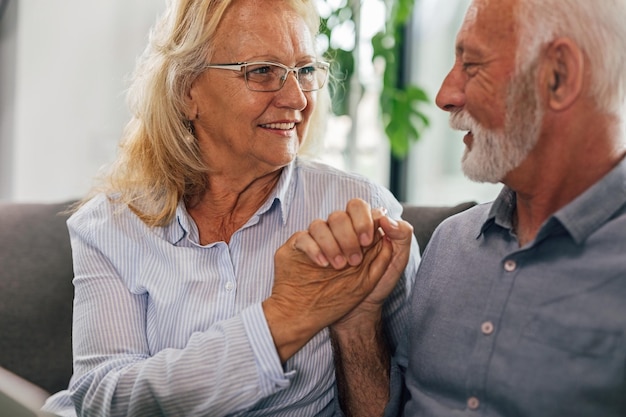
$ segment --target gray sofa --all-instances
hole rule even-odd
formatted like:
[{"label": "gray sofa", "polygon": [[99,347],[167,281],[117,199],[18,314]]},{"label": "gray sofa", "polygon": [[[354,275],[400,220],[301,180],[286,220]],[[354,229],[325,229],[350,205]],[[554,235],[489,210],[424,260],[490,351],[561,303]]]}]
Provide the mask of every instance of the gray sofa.
[{"label": "gray sofa", "polygon": [[[50,204],[34,204],[0,203],[0,417],[44,416],[38,409],[49,394],[66,388],[72,372],[71,349],[71,322],[73,289],[71,282],[73,274],[70,244],[66,224],[68,203]],[[412,224],[421,249],[425,247],[436,226],[446,217],[464,210],[475,204],[470,202],[451,207],[428,207],[406,206],[404,218]]]}]

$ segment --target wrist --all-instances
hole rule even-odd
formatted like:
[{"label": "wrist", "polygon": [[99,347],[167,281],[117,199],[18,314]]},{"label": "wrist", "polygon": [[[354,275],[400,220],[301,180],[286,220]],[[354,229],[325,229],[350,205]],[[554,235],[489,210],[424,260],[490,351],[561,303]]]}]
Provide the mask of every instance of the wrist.
[{"label": "wrist", "polygon": [[376,340],[381,336],[383,330],[382,309],[368,311],[360,311],[358,315],[349,316],[329,326],[332,337],[341,343],[370,343]]},{"label": "wrist", "polygon": [[311,325],[304,314],[300,314],[290,306],[283,306],[280,301],[271,297],[262,302],[263,311],[278,354],[282,364],[290,358],[306,344],[318,331]]},{"label": "wrist", "polygon": [[330,331],[331,342],[333,347],[339,402],[342,410],[347,417],[358,416],[382,416],[389,399],[390,361],[389,352],[380,314],[377,319],[359,322],[363,325],[356,328],[349,325],[331,326]]},{"label": "wrist", "polygon": [[349,313],[341,319],[329,326],[332,331],[345,333],[366,334],[375,332],[382,328],[383,318],[382,320],[383,311],[382,306],[367,306],[363,302],[358,308]]}]

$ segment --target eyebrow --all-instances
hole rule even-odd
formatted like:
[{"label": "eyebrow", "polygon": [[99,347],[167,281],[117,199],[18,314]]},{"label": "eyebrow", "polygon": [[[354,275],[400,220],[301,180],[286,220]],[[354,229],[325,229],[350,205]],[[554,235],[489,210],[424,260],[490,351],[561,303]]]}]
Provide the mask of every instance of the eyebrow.
[{"label": "eyebrow", "polygon": [[[251,62],[260,61],[265,62],[284,63],[281,59],[276,56],[272,55],[258,55],[246,60],[242,60],[242,62]],[[313,55],[304,55],[296,58],[296,65],[299,65],[301,63],[310,63],[324,60]]]},{"label": "eyebrow", "polygon": [[460,42],[456,45],[455,50],[456,56],[461,56],[466,53],[473,55],[477,55],[481,56],[483,55],[483,51],[479,47],[473,46],[467,46],[464,42]]}]

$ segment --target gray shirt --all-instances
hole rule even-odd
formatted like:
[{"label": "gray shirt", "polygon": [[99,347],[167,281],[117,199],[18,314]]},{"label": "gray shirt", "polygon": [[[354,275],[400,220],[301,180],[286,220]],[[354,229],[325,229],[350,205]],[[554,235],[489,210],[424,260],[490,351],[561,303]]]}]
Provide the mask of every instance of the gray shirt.
[{"label": "gray shirt", "polygon": [[622,161],[608,175],[546,221],[534,241],[521,248],[511,227],[516,195],[506,187],[492,204],[481,205],[447,220],[438,228],[425,252],[417,277],[409,321],[408,341],[394,358],[405,372],[405,416],[568,416],[626,416],[626,161]]}]

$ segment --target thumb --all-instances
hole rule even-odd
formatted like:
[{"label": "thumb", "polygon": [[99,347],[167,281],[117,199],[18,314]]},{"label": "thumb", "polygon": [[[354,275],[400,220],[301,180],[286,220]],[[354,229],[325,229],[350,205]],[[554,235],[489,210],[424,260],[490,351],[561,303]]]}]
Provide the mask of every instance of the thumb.
[{"label": "thumb", "polygon": [[[369,277],[377,282],[385,273],[391,262],[393,255],[393,250],[391,242],[388,239],[382,238],[374,246],[378,246],[379,250],[375,251],[370,248],[366,254],[366,261],[368,257],[371,261],[369,268]],[[371,259],[372,254],[375,258]]]},{"label": "thumb", "polygon": [[395,220],[385,216],[379,219],[379,225],[387,238],[391,240],[394,244],[407,245],[411,245],[413,234],[413,228],[411,224],[403,220]]}]

